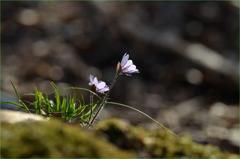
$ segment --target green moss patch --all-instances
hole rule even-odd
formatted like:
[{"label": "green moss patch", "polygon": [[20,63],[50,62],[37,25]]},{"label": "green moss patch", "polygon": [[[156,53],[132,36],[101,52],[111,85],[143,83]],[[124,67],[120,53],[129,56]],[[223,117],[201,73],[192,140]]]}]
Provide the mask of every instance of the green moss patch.
[{"label": "green moss patch", "polygon": [[12,124],[6,123],[2,123],[1,128],[1,158],[32,158],[36,157],[40,158],[82,158],[80,157],[89,158],[136,158],[134,157],[143,158],[239,158],[239,155],[226,154],[221,152],[218,147],[210,145],[203,145],[193,142],[189,135],[182,136],[178,138],[160,129],[158,130],[148,131],[141,127],[135,127],[122,120],[116,119],[106,119],[101,121],[91,130],[86,130],[81,128],[77,125],[71,125],[54,120],[42,122],[32,122]]},{"label": "green moss patch", "polygon": [[59,158],[63,157],[74,158],[87,157],[91,158],[108,157],[125,157],[130,158],[135,156],[134,154],[126,151],[120,150],[113,145],[95,136],[93,133],[85,131],[76,126],[69,125],[62,123],[58,121],[51,121],[47,122],[23,123],[14,124],[10,124],[4,123],[1,126],[1,157],[6,158],[18,158],[39,157],[52,158],[50,157]]},{"label": "green moss patch", "polygon": [[210,145],[204,145],[198,144],[192,141],[192,138],[188,135],[182,136],[178,138],[170,134],[163,130],[158,130],[148,131],[140,127],[134,127],[121,120],[117,119],[108,119],[103,121],[96,125],[95,129],[98,134],[105,137],[109,141],[116,145],[120,148],[126,150],[135,150],[139,157],[156,158],[218,158],[235,157],[237,156],[223,154],[218,147]]}]

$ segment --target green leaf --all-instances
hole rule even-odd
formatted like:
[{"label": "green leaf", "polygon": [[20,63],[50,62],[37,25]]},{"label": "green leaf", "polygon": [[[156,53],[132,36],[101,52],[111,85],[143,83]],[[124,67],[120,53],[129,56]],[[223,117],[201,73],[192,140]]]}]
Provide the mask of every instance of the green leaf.
[{"label": "green leaf", "polygon": [[82,100],[82,105],[85,105],[85,101],[83,96],[81,96]]},{"label": "green leaf", "polygon": [[14,102],[3,102],[0,104],[10,104],[18,106],[22,108],[27,112],[29,112],[29,109],[24,105]]},{"label": "green leaf", "polygon": [[73,116],[78,116],[82,113],[83,113],[86,107],[90,105],[84,105],[74,110],[73,114],[75,115]]},{"label": "green leaf", "polygon": [[41,109],[42,103],[42,99],[43,95],[42,97],[42,92],[39,92],[38,99],[38,112],[41,116],[42,112]]},{"label": "green leaf", "polygon": [[[11,82],[13,81],[10,81],[12,86],[13,87],[16,94],[18,98],[19,102],[21,102],[22,105],[24,110],[27,112],[30,112],[28,108],[21,99],[20,96],[17,91],[13,83]],[[17,104],[19,104],[18,102]],[[14,102],[13,101],[13,103],[14,103]]]},{"label": "green leaf", "polygon": [[[91,110],[90,110],[85,114],[84,114],[83,118],[86,119],[88,119],[90,116]],[[94,110],[98,104],[98,102],[95,104],[94,105],[92,108],[93,112]],[[91,105],[90,103],[89,105]]]},{"label": "green leaf", "polygon": [[21,99],[13,83],[11,82],[13,81],[10,81],[12,86],[13,87],[16,94],[19,100],[21,100]]},{"label": "green leaf", "polygon": [[38,114],[37,110],[38,112],[38,95],[39,93],[36,87],[35,94],[35,102],[33,103],[34,105],[34,110],[35,114]]},{"label": "green leaf", "polygon": [[66,112],[67,99],[66,98],[68,97],[63,97],[62,102],[61,110],[62,112]]},{"label": "green leaf", "polygon": [[55,83],[53,82],[51,82],[51,84],[55,91],[56,105],[56,111],[59,111],[61,103],[60,98],[60,94],[58,89]]}]

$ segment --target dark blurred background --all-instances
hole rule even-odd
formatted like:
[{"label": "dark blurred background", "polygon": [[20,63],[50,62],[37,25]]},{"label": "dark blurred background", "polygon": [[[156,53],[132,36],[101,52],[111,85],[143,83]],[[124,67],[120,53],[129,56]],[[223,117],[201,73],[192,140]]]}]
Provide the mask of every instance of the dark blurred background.
[{"label": "dark blurred background", "polygon": [[[21,95],[34,92],[35,88],[47,93],[52,92],[50,81],[54,81],[60,88],[73,86],[88,88],[90,74],[94,75],[110,84],[115,72],[116,66],[125,52],[129,53],[132,60],[139,70],[141,74],[135,74],[130,77],[121,76],[114,87],[109,100],[133,106],[148,114],[175,132],[180,135],[190,133],[195,141],[206,144],[211,143],[219,146],[224,151],[238,153],[239,149],[239,72],[238,68],[239,56],[239,1],[213,2],[42,2],[38,2],[1,2],[1,80],[2,100],[10,99],[16,96],[9,80],[14,83]],[[160,128],[147,118],[131,110],[115,106],[106,106],[101,113],[101,118],[114,117],[123,118],[135,125],[140,125],[149,129]]]}]

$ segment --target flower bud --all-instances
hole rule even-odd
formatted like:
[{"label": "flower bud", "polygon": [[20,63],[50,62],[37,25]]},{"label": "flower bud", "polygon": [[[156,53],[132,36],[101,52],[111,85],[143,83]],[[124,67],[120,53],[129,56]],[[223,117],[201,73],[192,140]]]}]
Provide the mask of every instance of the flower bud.
[{"label": "flower bud", "polygon": [[118,76],[122,71],[121,64],[122,63],[118,62],[116,70]]}]

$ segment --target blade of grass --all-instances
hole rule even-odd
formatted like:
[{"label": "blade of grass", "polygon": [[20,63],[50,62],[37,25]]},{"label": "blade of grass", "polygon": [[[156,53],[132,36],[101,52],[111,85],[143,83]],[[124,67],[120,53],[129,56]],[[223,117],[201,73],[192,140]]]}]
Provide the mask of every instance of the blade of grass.
[{"label": "blade of grass", "polygon": [[59,91],[55,83],[51,82],[51,84],[55,91],[56,105],[56,111],[58,112],[61,104]]},{"label": "blade of grass", "polygon": [[61,89],[58,91],[71,90],[69,89],[74,90],[80,90],[87,91],[94,94],[94,95],[100,99],[102,98],[99,96],[94,92],[90,90],[85,88],[75,87],[69,87],[67,88]]},{"label": "blade of grass", "polygon": [[68,113],[71,113],[73,101],[73,98],[70,94],[70,97],[68,107]]},{"label": "blade of grass", "polygon": [[79,107],[74,110],[73,113],[73,114],[77,114],[78,111],[82,109],[82,104],[80,100],[79,101]]},{"label": "blade of grass", "polygon": [[43,95],[42,97],[42,92],[39,92],[38,101],[38,109],[40,116],[42,113],[42,109],[41,111],[42,104],[43,99],[42,101],[42,99]]},{"label": "blade of grass", "polygon": [[11,82],[13,81],[10,81],[12,86],[13,87],[16,94],[18,98],[19,102],[21,102],[21,104],[22,104],[24,108],[23,108],[26,112],[30,112],[29,109],[21,99],[20,96],[17,91],[13,83]]},{"label": "blade of grass", "polygon": [[34,109],[35,114],[39,114],[37,113],[38,109],[38,97],[39,91],[38,93],[37,87],[35,91],[35,96]]},{"label": "blade of grass", "polygon": [[44,102],[45,106],[45,110],[46,114],[48,114],[50,109],[50,102],[47,94],[46,93]]},{"label": "blade of grass", "polygon": [[130,109],[134,110],[141,114],[145,116],[154,122],[166,131],[174,136],[178,138],[178,136],[173,132],[164,126],[154,119],[148,115],[141,111],[135,108],[124,104],[113,102],[105,102],[105,104],[108,104],[121,106],[126,107]]},{"label": "blade of grass", "polygon": [[[86,105],[84,105],[74,110],[76,111],[73,112],[75,116],[78,116],[82,114],[82,118],[84,114],[85,115],[84,111],[86,107],[90,106],[90,104]],[[95,104],[95,103],[94,102],[94,104]],[[95,107],[94,106],[94,108],[95,108]]]},{"label": "blade of grass", "polygon": [[[88,111],[88,112],[84,114],[83,118],[87,120],[89,117],[90,119],[91,110]],[[98,104],[97,102],[92,108],[92,111],[95,109]],[[90,103],[89,105],[91,105]]]},{"label": "blade of grass", "polygon": [[73,113],[75,116],[79,116],[84,110],[88,105],[83,105],[85,106],[82,106],[76,109],[75,110]]},{"label": "blade of grass", "polygon": [[67,99],[66,98],[68,97],[64,96],[62,99],[62,103],[61,110],[59,111],[64,112],[65,112],[66,108],[66,106],[67,102],[66,104]]},{"label": "blade of grass", "polygon": [[82,105],[85,105],[85,101],[83,95],[81,96],[82,100]]},{"label": "blade of grass", "polygon": [[20,96],[17,91],[13,83],[11,82],[13,81],[10,81],[12,86],[13,87],[16,94],[19,100],[21,100]]},{"label": "blade of grass", "polygon": [[19,107],[24,109],[25,111],[29,111],[28,107],[27,110],[24,105],[14,102],[3,102],[0,104],[10,104],[15,105]]},{"label": "blade of grass", "polygon": [[72,101],[71,112],[73,112],[76,108],[76,101],[77,103],[76,95],[76,91],[74,90],[73,89],[74,93]]},{"label": "blade of grass", "polygon": [[[67,101],[69,101],[67,106],[66,104],[67,109],[67,113],[68,115],[71,114],[71,107],[72,97],[73,96],[69,95],[69,100]],[[67,118],[68,120],[68,117]]]}]

